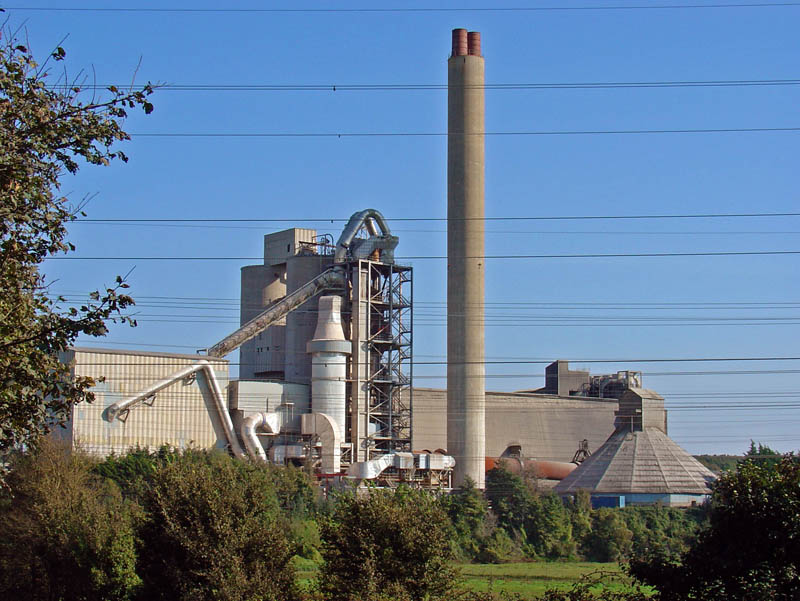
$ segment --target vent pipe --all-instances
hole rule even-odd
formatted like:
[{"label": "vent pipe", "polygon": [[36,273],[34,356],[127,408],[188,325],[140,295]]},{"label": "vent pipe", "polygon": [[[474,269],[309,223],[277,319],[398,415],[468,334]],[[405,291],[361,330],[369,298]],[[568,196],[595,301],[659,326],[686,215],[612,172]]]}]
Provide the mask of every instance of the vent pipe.
[{"label": "vent pipe", "polygon": [[484,262],[484,60],[481,54],[480,33],[455,28],[452,33],[452,54],[448,61],[448,250],[447,387],[447,452],[455,458],[454,486],[460,486],[469,476],[479,488],[484,488],[485,467]]},{"label": "vent pipe", "polygon": [[353,348],[351,342],[345,339],[341,321],[341,296],[323,296],[319,299],[318,320],[313,340],[307,342],[307,351],[312,354],[311,381],[311,399],[313,412],[327,414],[337,424],[339,437],[344,438],[346,414],[347,358]]}]

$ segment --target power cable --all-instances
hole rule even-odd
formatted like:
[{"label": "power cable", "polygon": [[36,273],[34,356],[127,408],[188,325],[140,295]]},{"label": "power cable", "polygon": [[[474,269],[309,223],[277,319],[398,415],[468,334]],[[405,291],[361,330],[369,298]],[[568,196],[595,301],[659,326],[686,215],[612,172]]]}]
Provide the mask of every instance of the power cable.
[{"label": "power cable", "polygon": [[114,7],[6,7],[6,10],[46,12],[87,12],[110,13],[199,13],[214,14],[229,13],[233,14],[278,13],[378,13],[492,13],[549,12],[594,11],[679,10],[749,8],[783,8],[800,6],[799,2],[747,2],[749,3],[677,4],[656,4],[589,6],[585,5],[524,7],[433,7],[331,8],[226,8]]},{"label": "power cable", "polygon": [[[463,89],[504,90],[596,89],[613,89],[711,87],[736,87],[791,86],[800,85],[800,79],[763,79],[761,80],[706,80],[684,81],[641,81],[619,82],[564,82],[540,83],[526,82],[473,85],[464,85]],[[230,91],[235,92],[258,91],[320,91],[324,92],[353,91],[440,91],[449,89],[446,84],[157,84],[158,91]],[[79,86],[82,91],[102,91],[112,87],[124,89],[130,84],[90,84]],[[50,88],[57,89],[74,88],[74,86],[56,85]]]},{"label": "power cable", "polygon": [[[498,260],[523,259],[563,259],[612,258],[652,258],[675,257],[715,257],[738,256],[765,256],[798,255],[800,251],[792,250],[785,251],[733,251],[711,252],[692,252],[680,253],[676,252],[654,253],[601,253],[518,255],[488,255],[463,257],[467,259]],[[90,256],[49,256],[43,260],[50,260],[141,261],[261,261],[264,257],[232,256],[204,257],[190,256]],[[411,255],[395,257],[398,260],[448,260],[447,255]]]},{"label": "power cable", "polygon": [[387,137],[437,137],[482,136],[502,137],[517,136],[583,136],[608,135],[687,134],[793,132],[800,131],[800,127],[755,127],[751,128],[712,128],[690,129],[641,129],[619,130],[550,130],[528,131],[496,131],[454,134],[445,132],[168,132],[130,133],[132,138],[364,138]]},{"label": "power cable", "polygon": [[[718,213],[630,215],[588,215],[566,216],[515,216],[463,218],[457,219],[442,217],[386,217],[387,221],[394,222],[448,222],[481,220],[480,221],[567,221],[594,220],[649,220],[672,219],[704,219],[737,218],[792,217],[800,217],[800,212],[762,212],[758,213]],[[114,218],[94,219],[88,218],[76,219],[73,223],[106,222],[111,223],[162,223],[166,222],[173,223],[327,223],[348,222],[349,218],[333,218],[184,218]]]}]

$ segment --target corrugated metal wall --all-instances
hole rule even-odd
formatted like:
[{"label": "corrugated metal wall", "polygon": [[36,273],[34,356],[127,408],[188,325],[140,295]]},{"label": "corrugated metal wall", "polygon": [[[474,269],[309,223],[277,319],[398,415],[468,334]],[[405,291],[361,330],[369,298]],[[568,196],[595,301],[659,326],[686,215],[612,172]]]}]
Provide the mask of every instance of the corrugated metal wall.
[{"label": "corrugated metal wall", "polygon": [[94,390],[96,398],[93,404],[82,403],[74,407],[71,424],[73,444],[93,454],[104,456],[112,452],[122,453],[137,445],[154,449],[166,444],[180,448],[194,447],[198,448],[223,447],[226,443],[224,432],[215,428],[212,419],[215,410],[201,388],[202,377],[190,383],[179,381],[158,393],[151,406],[140,404],[131,410],[125,422],[114,420],[111,424],[102,416],[107,407],[139,392],[151,384],[203,358],[210,361],[224,395],[229,379],[228,361],[192,355],[134,352],[115,350],[75,348],[72,353],[73,370],[76,375],[105,378],[105,382],[98,382]]}]

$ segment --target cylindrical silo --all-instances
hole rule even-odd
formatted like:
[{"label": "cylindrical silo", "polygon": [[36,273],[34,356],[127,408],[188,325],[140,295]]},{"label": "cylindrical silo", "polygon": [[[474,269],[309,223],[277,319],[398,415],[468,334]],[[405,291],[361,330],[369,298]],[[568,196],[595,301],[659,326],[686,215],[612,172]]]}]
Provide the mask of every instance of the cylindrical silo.
[{"label": "cylindrical silo", "polygon": [[[317,297],[310,299],[298,308],[287,315],[286,320],[285,349],[285,380],[292,383],[309,384],[311,375],[311,366],[310,359],[306,351],[306,344],[311,338],[317,322]],[[328,255],[304,254],[298,254],[287,259],[287,277],[286,293],[290,294],[306,284],[332,265],[332,257]]]},{"label": "cylindrical silo", "polygon": [[307,343],[307,350],[311,355],[311,392],[312,412],[325,414],[332,418],[339,427],[341,440],[345,437],[347,366],[347,357],[351,352],[351,342],[345,339],[341,321],[341,296],[324,296],[319,299],[318,318],[314,338]]},{"label": "cylindrical silo", "polygon": [[484,61],[481,55],[480,33],[457,29],[453,31],[452,53],[448,61],[448,271],[447,327],[448,383],[447,452],[455,458],[454,485],[459,486],[469,476],[479,488],[484,488],[485,426],[484,304]]}]

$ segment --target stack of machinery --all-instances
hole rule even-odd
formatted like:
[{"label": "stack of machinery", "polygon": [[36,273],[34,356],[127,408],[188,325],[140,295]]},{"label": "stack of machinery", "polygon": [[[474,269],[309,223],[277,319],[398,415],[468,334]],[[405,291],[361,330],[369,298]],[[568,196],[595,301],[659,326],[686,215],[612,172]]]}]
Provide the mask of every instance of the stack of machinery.
[{"label": "stack of machinery", "polygon": [[394,250],[398,242],[379,212],[369,209],[353,214],[335,246],[311,230],[292,229],[265,236],[265,264],[242,268],[242,327],[205,351],[209,358],[221,358],[240,348],[240,379],[229,383],[227,402],[207,361],[201,360],[107,408],[104,417],[109,422],[123,418],[137,405],[154,403],[157,393],[188,378],[203,378],[214,416],[233,454],[276,463],[310,463],[324,479],[378,480],[390,485],[402,480],[428,486],[448,486],[454,459],[441,453],[412,453],[411,443],[412,268],[394,263]]}]

